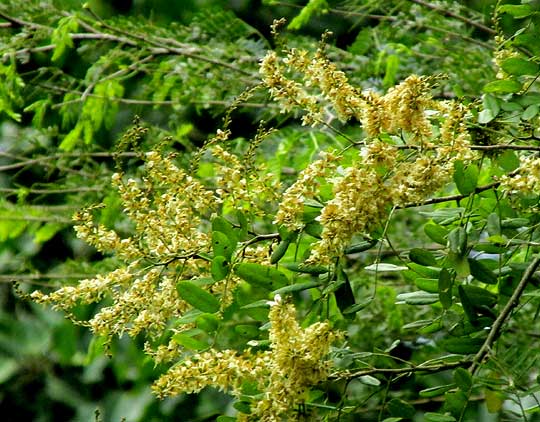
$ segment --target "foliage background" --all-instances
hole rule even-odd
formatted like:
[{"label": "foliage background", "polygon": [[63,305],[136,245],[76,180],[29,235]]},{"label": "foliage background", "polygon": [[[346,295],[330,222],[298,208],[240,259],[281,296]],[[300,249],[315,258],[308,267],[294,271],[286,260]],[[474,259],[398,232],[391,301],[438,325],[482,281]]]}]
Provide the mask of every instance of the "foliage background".
[{"label": "foliage background", "polygon": [[[452,2],[388,1],[327,2],[315,3],[311,15],[303,2],[211,1],[176,1],[91,2],[85,11],[79,1],[57,0],[44,6],[35,2],[5,2],[0,7],[2,39],[2,122],[0,128],[0,185],[2,193],[0,223],[0,409],[2,414],[18,415],[17,420],[94,420],[115,421],[214,420],[217,415],[233,412],[230,398],[213,390],[157,401],[148,387],[159,372],[142,352],[142,341],[123,338],[113,343],[110,358],[102,355],[86,329],[75,326],[58,313],[19,298],[12,285],[15,280],[22,294],[47,285],[70,282],[114,268],[115,262],[77,240],[70,225],[73,211],[104,199],[108,207],[101,217],[102,224],[129,231],[120,217],[121,205],[109,182],[118,156],[127,170],[135,173],[141,164],[134,149],[148,150],[161,142],[166,150],[191,153],[218,129],[235,97],[258,82],[258,64],[268,48],[276,47],[268,32],[273,19],[285,16],[299,27],[282,35],[286,44],[314,50],[325,28],[333,32],[329,56],[345,70],[353,85],[382,92],[411,74],[448,75],[436,88],[438,98],[459,98],[478,107],[485,125],[477,129],[477,143],[489,143],[489,130],[523,134],[523,125],[537,116],[520,116],[514,128],[507,115],[492,123],[488,110],[496,117],[508,97],[482,95],[484,86],[495,78],[492,12],[495,1]],[[405,328],[407,323],[421,319],[425,309],[395,305],[397,293],[406,290],[410,281],[389,274],[378,280],[377,298],[352,325],[349,340],[356,349],[380,354],[380,365],[392,365],[395,359],[421,358],[433,346],[421,344],[424,338]],[[496,380],[470,397],[464,420],[522,420],[524,407],[533,407],[538,384],[530,386],[529,370],[537,364],[538,354],[529,342],[538,340],[538,303],[531,299],[513,329],[528,326],[530,336],[516,335],[515,344],[497,362],[513,384],[499,388]],[[304,168],[318,150],[344,141],[330,131],[314,131],[300,125],[294,116],[284,115],[260,92],[232,112],[231,127],[234,137],[253,139],[261,118],[277,127],[279,143],[265,143],[261,148],[285,182],[292,182],[295,171]],[[419,390],[451,382],[450,372],[420,377],[402,377],[384,389],[369,379],[351,381],[346,390],[365,421],[381,418],[380,396],[396,393],[415,404],[418,421],[427,412],[440,410],[442,397],[417,397]],[[423,231],[425,220],[416,212],[402,212],[393,219],[388,230],[394,249],[381,252],[396,264],[395,252],[430,245]],[[76,9],[96,31],[95,39],[65,40],[66,31],[78,32],[65,13]],[[140,145],[124,145],[122,136],[138,115],[150,131]],[[361,268],[372,263],[376,252],[368,251],[350,262],[351,274],[361,274]],[[353,282],[356,297],[369,297],[373,280],[358,276]],[[40,34],[40,24],[53,28],[41,39],[28,36],[2,14],[18,20],[33,33]],[[508,35],[518,30],[522,22],[507,15],[501,17],[500,30]],[[328,393],[333,405],[343,399],[343,386],[334,387]],[[344,125],[338,128],[352,138],[360,135],[357,127]],[[510,203],[505,218],[524,217],[534,227],[535,216],[512,214]],[[84,306],[76,310],[77,316],[90,316],[96,308]],[[489,413],[486,408],[499,403],[499,412]],[[102,38],[105,32],[117,38],[110,43]],[[537,45],[524,46],[537,55]],[[455,15],[470,17],[470,22],[456,19]],[[440,13],[439,7],[456,15]],[[533,104],[519,105],[525,111]],[[456,193],[455,185],[446,194]]]}]

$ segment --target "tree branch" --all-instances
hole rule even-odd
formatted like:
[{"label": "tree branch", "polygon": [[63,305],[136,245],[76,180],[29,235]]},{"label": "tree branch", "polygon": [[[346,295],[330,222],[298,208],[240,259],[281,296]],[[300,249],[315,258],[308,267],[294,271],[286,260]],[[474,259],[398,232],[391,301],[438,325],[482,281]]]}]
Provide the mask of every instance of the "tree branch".
[{"label": "tree branch", "polygon": [[[5,171],[27,167],[31,165],[41,164],[42,162],[55,161],[64,158],[105,158],[126,157],[138,157],[137,153],[132,152],[114,153],[103,152],[89,153],[73,153],[51,154],[51,155],[23,161],[16,163],[0,166],[0,172]],[[3,156],[10,157],[10,155],[4,152],[0,152],[0,157]]]},{"label": "tree branch", "polygon": [[540,256],[537,256],[529,265],[523,275],[519,283],[511,297],[493,324],[488,336],[480,349],[474,357],[469,370],[473,374],[478,368],[482,361],[489,352],[491,347],[498,337],[503,326],[507,319],[518,304],[521,297],[526,287],[540,264]]},{"label": "tree branch", "polygon": [[357,378],[368,375],[378,375],[376,374],[385,375],[385,374],[392,375],[397,375],[420,372],[433,373],[439,372],[460,367],[466,367],[472,364],[470,360],[460,360],[456,362],[434,365],[427,365],[423,366],[421,365],[402,368],[374,368],[364,369],[350,373],[348,372],[332,374],[328,379],[350,379]]},{"label": "tree branch", "polygon": [[423,0],[408,0],[417,4],[432,10],[444,16],[451,17],[476,28],[491,35],[495,35],[497,32],[491,28],[488,27],[480,23],[463,16],[429,3]]}]

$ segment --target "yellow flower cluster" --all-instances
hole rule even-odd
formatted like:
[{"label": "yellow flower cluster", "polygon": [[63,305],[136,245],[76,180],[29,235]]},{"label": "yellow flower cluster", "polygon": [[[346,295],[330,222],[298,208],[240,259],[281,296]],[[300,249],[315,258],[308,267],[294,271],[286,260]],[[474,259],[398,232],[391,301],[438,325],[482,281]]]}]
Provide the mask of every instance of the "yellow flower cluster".
[{"label": "yellow flower cluster", "polygon": [[302,118],[303,124],[308,125],[315,125],[323,119],[324,114],[323,110],[318,103],[317,98],[309,94],[302,84],[286,77],[284,74],[285,70],[276,53],[271,50],[264,58],[261,63],[260,72],[263,78],[263,82],[267,86],[272,97],[279,100],[283,113],[299,108],[307,112]]},{"label": "yellow flower cluster", "polygon": [[296,311],[293,305],[286,303],[277,295],[269,314],[271,326],[269,334],[270,350],[255,352],[248,350],[240,353],[230,350],[211,350],[197,354],[174,366],[154,384],[153,389],[161,398],[186,392],[197,392],[209,386],[230,392],[236,396],[242,395],[241,387],[246,382],[256,385],[260,392],[251,403],[251,414],[238,414],[238,421],[257,421],[278,422],[284,420],[295,420],[295,407],[301,404],[310,388],[327,379],[329,374],[330,362],[326,360],[331,344],[341,337],[340,333],[333,332],[327,323],[316,323],[302,330],[295,318]]},{"label": "yellow flower cluster", "polygon": [[503,175],[500,179],[502,189],[511,193],[524,193],[528,194],[532,193],[536,194],[540,194],[540,158],[536,158],[528,156],[520,156],[520,166],[514,175]]},{"label": "yellow flower cluster", "polygon": [[[412,75],[396,87],[390,89],[386,95],[382,96],[374,92],[361,92],[350,84],[344,72],[339,70],[326,56],[321,46],[314,54],[312,59],[306,50],[290,49],[282,60],[272,50],[263,58],[260,68],[264,83],[268,88],[272,97],[282,105],[282,111],[287,112],[297,109],[305,110],[306,114],[302,118],[303,124],[310,125],[320,124],[324,120],[326,106],[325,102],[330,104],[340,120],[347,121],[354,117],[361,122],[368,136],[373,137],[383,132],[391,133],[403,130],[413,135],[413,140],[431,136],[431,126],[425,111],[437,107],[437,103],[430,96],[430,85],[427,78]],[[299,72],[302,82],[295,81],[294,78]]]},{"label": "yellow flower cluster", "polygon": [[113,175],[112,182],[121,197],[125,213],[135,227],[134,236],[122,239],[116,231],[95,223],[90,209],[77,213],[75,217],[77,235],[104,253],[114,253],[122,263],[120,268],[107,274],[81,281],[76,286],[67,286],[47,295],[41,292],[35,292],[31,295],[37,302],[53,304],[56,308],[68,310],[78,304],[96,302],[107,296],[112,297],[112,304],[101,309],[88,323],[94,333],[110,338],[125,333],[135,336],[144,331],[151,337],[157,337],[161,335],[172,318],[181,316],[190,307],[176,293],[176,282],[210,275],[209,263],[198,255],[212,250],[211,234],[202,229],[203,221],[216,211],[220,201],[213,191],[207,188],[173,163],[174,156],[163,157],[156,152],[148,152],[145,157],[145,173],[140,180],[126,179],[119,173]]},{"label": "yellow flower cluster", "polygon": [[[300,230],[304,227],[300,218],[305,200],[317,196],[322,176],[333,186],[332,197],[328,199],[318,219],[323,228],[321,240],[314,245],[308,262],[326,265],[342,254],[354,234],[359,233],[368,235],[385,221],[389,210],[395,206],[421,202],[451,179],[454,162],[458,160],[468,161],[474,158],[470,146],[470,138],[464,123],[467,110],[462,106],[450,101],[436,101],[431,97],[431,79],[415,75],[410,76],[383,95],[373,92],[361,92],[349,83],[344,73],[328,60],[321,48],[312,55],[302,50],[290,49],[281,60],[273,52],[263,59],[260,70],[273,98],[284,106],[284,111],[302,109],[306,112],[304,123],[314,124],[321,123],[322,111],[331,105],[337,117],[344,121],[354,118],[360,122],[367,137],[363,148],[346,169],[332,164],[339,159],[339,154],[333,154],[331,167],[323,157],[311,163],[284,194],[275,221],[291,230]],[[302,97],[292,90],[291,86],[303,87]]]},{"label": "yellow flower cluster", "polygon": [[240,206],[249,210],[258,215],[263,215],[265,214],[268,203],[277,202],[280,189],[280,185],[276,177],[262,164],[247,171],[244,165],[238,156],[226,150],[220,145],[216,145],[211,148],[212,156],[218,161],[214,163],[214,171],[216,175],[216,179],[215,183],[217,187],[215,193],[219,201],[225,209],[225,211],[233,210]]},{"label": "yellow flower cluster", "polygon": [[351,166],[344,170],[344,174],[336,182],[333,189],[334,197],[326,203],[318,219],[323,227],[322,238],[315,246],[309,258],[309,263],[328,264],[332,263],[332,258],[341,254],[355,233],[368,233],[380,225],[381,221],[385,221],[389,195],[388,188],[383,182],[376,169],[365,166]]},{"label": "yellow flower cluster", "polygon": [[278,211],[275,216],[274,223],[282,225],[293,231],[302,229],[304,225],[301,218],[302,217],[303,205],[306,199],[313,199],[318,192],[320,180],[328,175],[329,171],[336,169],[335,161],[339,158],[334,152],[321,152],[319,159],[312,162],[303,170],[299,174],[296,182],[285,191],[280,202]]}]

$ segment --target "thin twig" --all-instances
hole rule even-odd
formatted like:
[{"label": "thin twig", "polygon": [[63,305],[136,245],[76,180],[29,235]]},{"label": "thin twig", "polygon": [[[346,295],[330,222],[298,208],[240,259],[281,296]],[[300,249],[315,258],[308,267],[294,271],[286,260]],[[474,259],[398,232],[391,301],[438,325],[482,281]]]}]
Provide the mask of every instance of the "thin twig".
[{"label": "thin twig", "polygon": [[80,187],[74,188],[52,189],[29,189],[22,187],[24,188],[0,188],[0,193],[13,194],[17,194],[23,192],[29,194],[35,194],[37,195],[42,194],[46,195],[59,194],[75,193],[88,192],[98,192],[103,191],[103,188],[97,187]]},{"label": "thin twig", "polygon": [[451,17],[460,21],[483,31],[491,35],[495,35],[497,32],[493,29],[473,20],[448,10],[421,0],[408,0],[417,4],[430,9],[442,15],[446,16]]},{"label": "thin twig", "polygon": [[[249,72],[225,62],[200,55],[194,53],[202,50],[193,47],[183,48],[174,47],[169,45],[163,46],[163,39],[158,42],[146,36],[143,36],[119,29],[108,24],[103,20],[89,8],[86,10],[92,15],[100,25],[109,30],[141,41],[146,44],[154,45],[156,47],[148,49],[153,55],[170,54],[180,55],[198,60],[203,61],[219,66],[224,67],[247,76],[253,76],[253,74]],[[131,45],[137,45],[137,43],[131,40]]]},{"label": "thin twig", "polygon": [[497,318],[492,325],[488,336],[480,349],[474,357],[469,370],[472,374],[477,370],[485,357],[489,352],[492,346],[498,337],[503,326],[507,319],[518,304],[521,297],[526,287],[540,264],[540,256],[537,256],[528,266],[514,292]]},{"label": "thin twig", "polygon": [[[458,201],[469,197],[470,195],[457,194],[448,196],[432,198],[418,203],[411,203],[407,204],[397,207],[399,209],[412,208],[420,206],[429,205],[446,202],[453,201]],[[499,186],[501,182],[495,182],[475,188],[474,194],[480,193],[485,191]]]},{"label": "thin twig", "polygon": [[[23,161],[21,162],[0,166],[0,172],[10,170],[22,168],[38,164],[49,161],[53,161],[65,158],[110,158],[112,159],[118,157],[136,157],[139,155],[133,152],[113,153],[104,152],[86,153],[80,152],[82,153],[68,153],[56,154]],[[3,156],[9,157],[10,155],[0,151],[0,157]]]},{"label": "thin twig", "polygon": [[443,371],[459,367],[466,367],[472,364],[470,360],[460,360],[456,362],[447,363],[436,365],[427,365],[423,366],[421,365],[402,368],[374,368],[364,369],[354,372],[337,373],[329,377],[332,379],[348,379],[357,378],[368,375],[378,375],[376,374],[385,375],[396,375],[419,372],[434,373]]},{"label": "thin twig", "polygon": [[[540,151],[540,146],[536,145],[523,145],[501,144],[496,144],[492,145],[470,145],[469,149],[473,150],[484,151],[511,150],[522,151]],[[435,149],[438,147],[428,148],[417,145],[396,145],[394,148],[402,150],[422,150]],[[358,141],[354,143],[357,145],[365,145],[364,141]]]},{"label": "thin twig", "polygon": [[43,29],[41,28],[51,29],[43,25],[38,24],[31,22],[29,22],[19,19],[13,17],[0,10],[0,19],[1,17],[13,25],[11,26],[19,27],[23,27],[38,28]]},{"label": "thin twig", "polygon": [[24,283],[41,286],[58,288],[62,285],[58,283],[47,283],[39,280],[61,280],[78,279],[78,280],[95,278],[97,274],[0,274],[0,283]]},{"label": "thin twig", "polygon": [[45,223],[54,223],[71,225],[73,224],[73,220],[60,217],[48,217],[26,216],[10,216],[0,215],[0,221],[33,221]]}]

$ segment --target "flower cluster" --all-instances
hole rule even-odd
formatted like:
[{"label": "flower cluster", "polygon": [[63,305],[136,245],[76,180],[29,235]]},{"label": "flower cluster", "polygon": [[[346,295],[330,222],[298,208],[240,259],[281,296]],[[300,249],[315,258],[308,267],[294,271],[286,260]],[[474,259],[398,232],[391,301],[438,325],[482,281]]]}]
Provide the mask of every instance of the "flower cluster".
[{"label": "flower cluster", "polygon": [[303,170],[299,174],[296,182],[287,189],[284,193],[274,220],[274,224],[280,224],[293,231],[301,229],[305,226],[301,219],[305,200],[314,198],[318,191],[320,180],[328,175],[329,171],[334,170],[336,166],[335,161],[339,160],[334,152],[321,152],[319,159],[312,162]]},{"label": "flower cluster", "polygon": [[375,169],[365,166],[351,166],[344,170],[344,174],[335,182],[333,191],[334,197],[326,203],[318,218],[323,227],[322,238],[315,246],[309,259],[310,263],[327,264],[332,263],[332,258],[341,254],[349,242],[354,233],[369,233],[385,219],[389,196],[388,187],[383,183],[382,178]]},{"label": "flower cluster", "polygon": [[216,175],[216,189],[215,193],[219,201],[226,210],[241,206],[250,210],[256,214],[261,215],[265,214],[265,208],[268,203],[276,202],[278,198],[277,194],[280,189],[279,183],[273,174],[266,169],[262,164],[247,171],[243,163],[241,162],[240,157],[226,150],[220,145],[216,145],[211,148],[211,152],[216,161],[214,164],[214,171]]},{"label": "flower cluster", "polygon": [[[322,185],[321,177],[326,178],[326,183],[332,185],[332,196],[328,198],[318,218],[322,226],[322,238],[313,247],[309,263],[329,264],[342,253],[355,233],[369,235],[383,223],[392,207],[421,202],[451,179],[455,160],[467,162],[474,158],[470,146],[470,137],[465,127],[466,108],[450,101],[435,101],[431,95],[431,79],[413,74],[383,95],[371,91],[362,92],[350,85],[344,73],[328,60],[321,47],[311,55],[307,51],[290,49],[281,60],[272,52],[262,61],[261,72],[273,98],[284,106],[283,111],[301,109],[305,111],[304,121],[313,125],[321,122],[321,111],[330,105],[338,118],[344,121],[354,118],[360,122],[366,136],[365,145],[347,168],[331,166],[323,159],[313,161],[284,193],[275,221],[291,230],[302,230],[301,215],[305,199],[317,197]],[[288,87],[301,86],[304,92],[300,97]],[[332,162],[340,158],[338,153],[332,155]]]},{"label": "flower cluster", "polygon": [[265,56],[261,63],[260,70],[265,86],[267,86],[271,96],[279,101],[282,108],[282,112],[288,112],[294,109],[299,108],[307,112],[302,118],[303,124],[308,125],[314,125],[323,119],[324,113],[316,97],[307,92],[302,84],[286,77],[284,74],[285,70],[276,53],[272,51]]},{"label": "flower cluster", "polygon": [[261,394],[253,398],[250,414],[238,414],[238,421],[258,421],[277,422],[287,418],[294,421],[294,407],[301,404],[310,388],[327,379],[330,367],[330,361],[326,360],[331,344],[341,337],[340,333],[333,332],[328,323],[315,323],[305,329],[301,328],[296,320],[296,308],[276,296],[269,314],[271,326],[269,334],[270,350],[254,352],[248,350],[241,353],[231,350],[211,350],[197,354],[175,365],[155,383],[153,389],[161,397],[175,395],[185,392],[197,392],[206,387],[211,386],[238,396],[242,395],[242,387],[246,382],[256,385]]},{"label": "flower cluster", "polygon": [[112,181],[122,201],[125,213],[134,226],[134,236],[123,238],[114,230],[95,223],[91,208],[75,214],[76,230],[78,236],[104,253],[113,253],[121,262],[120,268],[107,274],[81,281],[76,286],[67,286],[47,295],[37,291],[31,295],[37,302],[53,304],[57,308],[68,310],[78,304],[96,302],[107,296],[112,297],[112,304],[102,308],[88,323],[94,333],[108,338],[126,333],[134,337],[144,331],[151,337],[160,337],[171,319],[182,315],[189,307],[176,292],[176,281],[189,280],[209,273],[209,263],[198,254],[208,253],[212,247],[210,234],[201,229],[204,220],[218,209],[219,199],[214,193],[174,164],[174,156],[163,156],[153,151],[146,154],[144,175],[140,179],[126,178],[119,173],[113,174]]},{"label": "flower cluster", "polygon": [[514,175],[505,175],[500,178],[501,186],[504,190],[513,193],[519,192],[528,194],[532,193],[536,194],[540,194],[540,158],[536,158],[528,156],[520,156],[520,165]]},{"label": "flower cluster", "polygon": [[[350,84],[344,72],[339,70],[326,56],[321,46],[311,57],[306,50],[290,49],[281,61],[275,52],[269,52],[261,62],[260,71],[272,97],[281,104],[283,113],[298,109],[302,110],[306,113],[302,118],[303,124],[314,126],[322,122],[327,104],[331,106],[338,118],[344,122],[354,118],[361,121],[368,136],[373,137],[383,133],[393,133],[401,130],[411,133],[414,139],[421,139],[431,136],[431,126],[425,112],[432,108],[437,108],[437,104],[430,96],[431,88],[427,78],[413,75],[395,87],[391,88],[387,94],[382,96],[374,92],[362,92]],[[294,80],[295,77],[301,78],[301,82]]]}]

